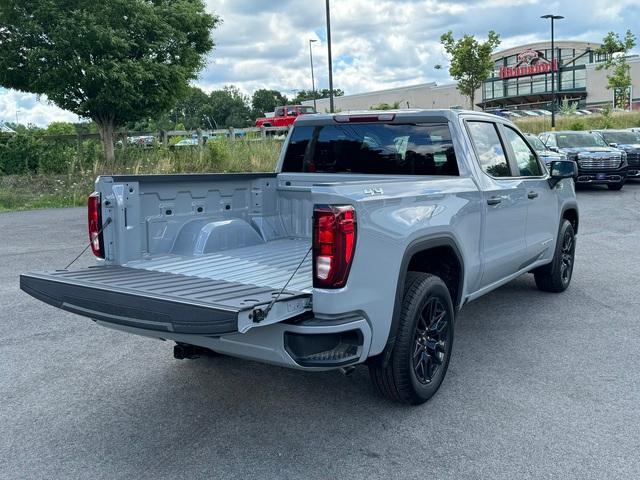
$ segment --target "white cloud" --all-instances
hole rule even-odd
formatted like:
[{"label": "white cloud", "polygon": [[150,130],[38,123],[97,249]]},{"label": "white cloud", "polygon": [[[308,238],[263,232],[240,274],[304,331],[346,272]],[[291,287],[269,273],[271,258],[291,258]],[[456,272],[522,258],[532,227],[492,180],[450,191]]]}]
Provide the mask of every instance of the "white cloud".
[{"label": "white cloud", "polygon": [[9,122],[13,122],[17,121],[23,124],[33,124],[39,126],[45,126],[54,121],[78,122],[78,116],[49,103],[45,97],[39,98],[35,95],[18,91],[2,89],[0,87],[0,121]]},{"label": "white cloud", "polygon": [[[557,39],[598,41],[610,30],[622,32],[640,23],[640,3],[635,0],[477,0],[334,0],[331,4],[335,87],[353,93],[433,81],[444,83],[449,81],[446,70],[434,70],[435,64],[447,64],[438,39],[443,32],[451,29],[456,37],[466,33],[482,36],[490,29],[502,34],[502,48],[548,39],[550,25],[538,17],[549,12],[565,15],[566,19],[557,23]],[[258,88],[273,88],[291,95],[295,90],[311,88],[309,68],[309,38],[319,39],[313,46],[317,88],[328,87],[325,18],[325,2],[321,0],[267,2],[252,0],[207,0],[208,10],[221,16],[224,22],[213,34],[217,46],[196,84],[207,91],[232,83],[248,94]],[[20,120],[41,124],[54,120],[76,120],[75,116],[43,102],[35,102],[33,96],[4,91],[0,93],[0,120],[14,121],[16,108],[20,109]]]}]

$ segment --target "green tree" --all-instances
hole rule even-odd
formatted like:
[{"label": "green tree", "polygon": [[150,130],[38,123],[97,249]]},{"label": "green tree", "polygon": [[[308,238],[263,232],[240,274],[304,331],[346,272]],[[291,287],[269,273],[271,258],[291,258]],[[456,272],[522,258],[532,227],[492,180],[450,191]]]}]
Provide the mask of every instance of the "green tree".
[{"label": "green tree", "polygon": [[571,101],[569,98],[565,97],[562,100],[560,107],[560,113],[568,116],[572,115],[576,115],[577,110],[578,106],[578,101]]},{"label": "green tree", "polygon": [[73,123],[65,122],[51,122],[47,127],[45,133],[48,135],[75,135],[77,132],[75,125]]},{"label": "green tree", "polygon": [[252,120],[249,105],[249,99],[239,91],[238,87],[232,86],[226,86],[221,90],[213,90],[209,96],[208,102],[204,107],[202,113],[205,121],[209,121],[220,128],[232,127],[241,128],[250,125]]},{"label": "green tree", "polygon": [[397,101],[392,104],[386,103],[381,103],[374,105],[373,105],[369,108],[372,110],[395,110],[400,108],[400,101]]},{"label": "green tree", "polygon": [[631,87],[632,83],[630,68],[627,61],[627,53],[635,47],[636,43],[636,36],[628,29],[623,38],[618,34],[614,32],[610,32],[604,37],[602,45],[597,51],[598,54],[605,56],[605,60],[596,67],[598,71],[604,69],[609,72],[607,76],[608,83],[607,88],[621,93],[618,98],[624,101],[626,97],[625,93]]},{"label": "green tree", "polygon": [[181,122],[187,130],[193,130],[199,128],[210,128],[207,120],[204,116],[204,112],[210,101],[209,95],[197,87],[189,87],[187,95],[179,101],[168,116],[175,119],[175,123]]},{"label": "green tree", "polygon": [[267,112],[272,112],[277,107],[286,105],[288,102],[288,98],[277,90],[259,89],[254,92],[251,99],[252,113],[254,117],[261,117]]},{"label": "green tree", "polygon": [[[493,31],[489,31],[487,41],[481,43],[472,35],[465,34],[461,39],[455,40],[451,31],[441,35],[441,43],[450,59],[449,73],[453,79],[457,81],[457,89],[470,100],[471,108],[475,110],[475,91],[480,88],[485,80],[490,77],[494,64],[491,58],[491,54],[500,43],[500,36]],[[442,68],[437,64],[435,68]]]},{"label": "green tree", "polygon": [[219,17],[205,13],[204,0],[102,0],[23,0],[0,2],[0,86],[47,96],[51,102],[82,117],[91,119],[96,123],[103,142],[105,158],[111,162],[114,158],[114,132],[116,127],[135,120],[154,117],[169,110],[186,92],[188,83],[204,65],[204,57],[214,46],[209,32],[220,23]]},{"label": "green tree", "polygon": [[[311,90],[299,90],[296,94],[296,96],[291,100],[291,104],[299,104],[304,101],[313,100],[314,98],[314,92]],[[331,95],[329,89],[322,89],[320,90],[316,90],[315,95],[315,99],[327,98]],[[334,97],[344,96],[344,91],[341,89],[334,89]]]}]

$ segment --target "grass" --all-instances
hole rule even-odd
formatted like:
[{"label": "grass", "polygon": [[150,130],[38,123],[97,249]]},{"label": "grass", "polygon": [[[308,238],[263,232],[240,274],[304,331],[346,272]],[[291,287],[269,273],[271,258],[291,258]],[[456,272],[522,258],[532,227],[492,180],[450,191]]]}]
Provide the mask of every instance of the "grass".
[{"label": "grass", "polygon": [[[620,129],[634,127],[640,127],[640,112],[620,113],[615,112],[607,115],[597,114],[582,116],[560,116],[556,117],[556,130],[582,130],[603,129],[607,128]],[[534,117],[519,119],[515,122],[522,131],[535,134],[551,130],[551,119],[548,115],[547,117]]]},{"label": "grass", "polygon": [[94,178],[63,175],[7,175],[0,177],[0,211],[23,210],[66,207],[85,205],[87,196],[92,190]]},{"label": "grass", "polygon": [[86,162],[72,162],[67,174],[36,173],[27,175],[0,175],[0,211],[23,210],[42,208],[55,208],[85,205],[87,195],[92,192],[95,178],[100,175],[125,174],[223,173],[273,171],[280,151],[282,140],[274,139],[258,140],[212,141],[201,149],[189,148],[173,151],[160,147],[147,149],[132,147],[117,152],[116,159],[112,165],[100,161]]},{"label": "grass", "polygon": [[[80,145],[76,148],[60,149],[58,156],[53,155],[54,145],[45,153],[51,153],[46,162],[32,158],[38,154],[24,155],[22,161],[40,166],[37,173],[26,175],[0,175],[0,211],[80,206],[85,204],[87,195],[92,191],[95,178],[99,175],[120,174],[157,174],[245,172],[273,171],[283,140],[269,138],[265,140],[254,139],[218,140],[210,142],[200,150],[194,147],[175,151],[160,147],[146,149],[134,147],[118,149],[115,162],[110,164],[100,161],[99,144]],[[585,116],[558,116],[556,130],[584,130],[604,128],[627,128],[640,126],[640,112],[603,114]],[[551,129],[549,116],[518,119],[517,124],[523,131],[536,134]],[[46,173],[46,165],[56,165],[57,174]]]}]

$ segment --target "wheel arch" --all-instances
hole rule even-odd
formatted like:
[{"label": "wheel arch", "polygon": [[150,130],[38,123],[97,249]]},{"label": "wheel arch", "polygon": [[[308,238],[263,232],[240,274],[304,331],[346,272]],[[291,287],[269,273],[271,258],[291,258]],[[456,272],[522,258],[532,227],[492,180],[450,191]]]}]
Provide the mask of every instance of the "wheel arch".
[{"label": "wheel arch", "polygon": [[569,221],[572,225],[576,234],[578,233],[579,221],[579,214],[577,204],[569,204],[564,207],[562,211],[561,219],[565,219]]},{"label": "wheel arch", "polygon": [[455,310],[461,308],[464,279],[464,263],[461,251],[453,237],[448,235],[419,239],[411,243],[407,248],[403,256],[397,282],[392,320],[385,347],[380,357],[385,365],[389,361],[395,342],[399,323],[404,291],[404,286],[408,271],[420,271],[435,274],[441,277],[449,289]]}]

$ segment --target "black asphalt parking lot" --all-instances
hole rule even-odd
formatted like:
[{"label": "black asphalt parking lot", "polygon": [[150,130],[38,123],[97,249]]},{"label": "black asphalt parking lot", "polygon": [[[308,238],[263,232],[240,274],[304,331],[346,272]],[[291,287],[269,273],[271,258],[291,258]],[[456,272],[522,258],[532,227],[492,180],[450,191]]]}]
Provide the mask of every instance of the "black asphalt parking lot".
[{"label": "black asphalt parking lot", "polygon": [[[620,193],[596,187],[578,191],[581,219],[573,283],[567,292],[559,295],[537,292],[532,277],[527,275],[465,307],[458,319],[452,362],[442,388],[431,401],[420,407],[399,406],[374,395],[364,366],[347,378],[336,372],[304,373],[226,357],[179,361],[172,358],[172,344],[119,333],[38,302],[18,289],[20,272],[61,268],[86,244],[85,210],[77,209],[0,213],[0,478],[18,479],[211,478],[325,479],[334,478],[505,478],[640,478],[640,183],[628,183]],[[79,263],[90,265],[89,253]]]}]

